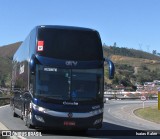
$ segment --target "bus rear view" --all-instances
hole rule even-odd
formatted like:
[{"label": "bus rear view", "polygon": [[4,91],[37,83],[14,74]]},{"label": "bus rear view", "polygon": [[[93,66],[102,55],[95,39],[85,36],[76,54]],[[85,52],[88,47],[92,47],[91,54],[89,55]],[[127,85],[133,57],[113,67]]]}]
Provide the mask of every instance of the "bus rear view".
[{"label": "bus rear view", "polygon": [[[103,120],[103,113],[104,79],[104,60],[102,46],[99,34],[97,31],[90,29],[77,27],[57,26],[37,26],[30,34],[29,47],[29,51],[28,78],[28,89],[24,91],[31,95],[30,104],[23,106],[29,106],[25,108],[23,113],[26,120],[26,124],[30,127],[52,127],[64,129],[65,128],[71,129],[74,128],[80,129],[97,128],[101,128]],[[110,79],[112,78],[114,73],[114,64],[109,60]]]}]

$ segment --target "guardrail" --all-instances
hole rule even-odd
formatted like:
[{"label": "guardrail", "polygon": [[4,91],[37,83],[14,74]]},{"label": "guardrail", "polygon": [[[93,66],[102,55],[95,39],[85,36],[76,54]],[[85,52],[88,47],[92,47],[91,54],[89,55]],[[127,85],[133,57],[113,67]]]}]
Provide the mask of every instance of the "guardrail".
[{"label": "guardrail", "polygon": [[[116,99],[123,100],[131,100],[135,99],[133,100],[137,99],[138,100],[139,99],[140,101],[141,97],[142,96],[136,97],[127,97],[119,96],[115,96],[111,95],[113,96],[108,96],[104,95],[105,100],[106,99],[110,99],[109,100],[113,99],[118,100]],[[158,97],[146,97],[147,100],[153,100],[158,99]]]},{"label": "guardrail", "polygon": [[10,103],[10,97],[0,97],[0,106],[2,106]]},{"label": "guardrail", "polygon": [[9,99],[11,98],[9,97],[0,97],[0,100]]}]

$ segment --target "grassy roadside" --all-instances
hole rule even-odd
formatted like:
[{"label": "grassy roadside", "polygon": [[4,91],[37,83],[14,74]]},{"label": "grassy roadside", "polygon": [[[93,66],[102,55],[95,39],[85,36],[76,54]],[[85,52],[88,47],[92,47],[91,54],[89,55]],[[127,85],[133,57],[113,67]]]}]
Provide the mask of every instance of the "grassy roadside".
[{"label": "grassy roadside", "polygon": [[159,111],[157,106],[150,106],[152,107],[147,107],[143,109],[143,108],[138,109],[134,111],[134,114],[137,116],[150,121],[160,124],[160,109]]}]

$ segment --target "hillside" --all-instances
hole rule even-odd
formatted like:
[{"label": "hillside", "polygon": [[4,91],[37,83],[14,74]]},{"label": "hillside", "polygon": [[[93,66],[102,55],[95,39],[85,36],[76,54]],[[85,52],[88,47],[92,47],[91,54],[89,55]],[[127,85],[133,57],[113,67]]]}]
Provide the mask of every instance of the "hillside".
[{"label": "hillside", "polygon": [[[113,86],[111,87],[116,88],[117,85],[124,86],[126,89],[134,91],[136,90],[136,84],[142,84],[145,82],[151,82],[154,80],[160,80],[160,57],[149,53],[138,50],[125,48],[121,48],[112,46],[105,46],[103,47],[104,55],[105,57],[109,57],[115,64],[116,74],[115,72],[115,77],[112,81],[108,80],[109,79],[105,77],[105,84],[108,84],[108,86]],[[106,69],[105,72],[106,73],[107,73]]]},{"label": "hillside", "polygon": [[16,42],[18,43],[15,43],[7,45],[0,47],[0,66],[1,64],[0,73],[0,86],[6,87],[4,86],[10,86],[11,70],[11,62],[12,62],[11,60],[13,55],[18,48],[20,46],[21,42]]},{"label": "hillside", "polygon": [[22,42],[17,42],[15,43],[3,46],[0,47],[0,57],[2,57],[7,58],[5,57],[11,58]]},{"label": "hillside", "polygon": [[[109,81],[107,78],[107,69],[105,72],[105,80],[107,84],[115,85],[122,84],[126,86],[134,86],[135,83],[138,82],[142,83],[146,81],[152,81],[158,79],[160,80],[160,57],[157,56],[149,53],[137,50],[132,49],[122,48],[110,46],[111,47],[106,46],[104,48],[103,46],[104,55],[105,57],[109,57],[115,64],[116,70],[115,78],[113,80]],[[0,66],[1,64],[0,73],[0,86],[6,87],[10,87],[11,71],[11,59],[13,55],[18,48],[20,46],[21,42],[17,42],[15,43],[0,47]]]},{"label": "hillside", "polygon": [[155,55],[153,55],[153,54],[138,50],[125,48],[122,47],[122,48],[111,46],[105,46],[103,47],[104,51],[104,55],[106,56],[115,55],[119,55],[128,57],[139,58],[154,60],[160,60],[160,57]]},{"label": "hillside", "polygon": [[123,65],[121,64],[125,65],[129,65],[133,67],[140,67],[144,66],[151,70],[152,71],[158,69],[160,69],[160,60],[148,59],[140,58],[136,58],[124,56],[118,55],[113,55],[110,57],[114,62],[115,64],[119,64]]}]

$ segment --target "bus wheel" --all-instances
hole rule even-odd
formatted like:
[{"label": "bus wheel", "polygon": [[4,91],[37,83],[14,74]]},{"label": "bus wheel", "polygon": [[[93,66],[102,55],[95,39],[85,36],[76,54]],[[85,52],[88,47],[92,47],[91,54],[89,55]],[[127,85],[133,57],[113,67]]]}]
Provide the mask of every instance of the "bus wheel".
[{"label": "bus wheel", "polygon": [[23,120],[25,124],[26,127],[27,125],[27,109],[25,109],[24,116],[23,115]]},{"label": "bus wheel", "polygon": [[18,116],[15,112],[15,107],[13,103],[12,109],[12,113],[13,117],[18,117]]},{"label": "bus wheel", "polygon": [[35,129],[35,125],[34,127],[29,121],[27,124],[27,127],[31,129]]},{"label": "bus wheel", "polygon": [[21,109],[21,116],[20,117],[22,121],[23,119],[23,111]]},{"label": "bus wheel", "polygon": [[31,111],[26,117],[26,121],[25,126],[26,124],[28,128],[33,129],[35,128],[35,126],[31,124],[30,120],[31,122],[30,117]]}]

